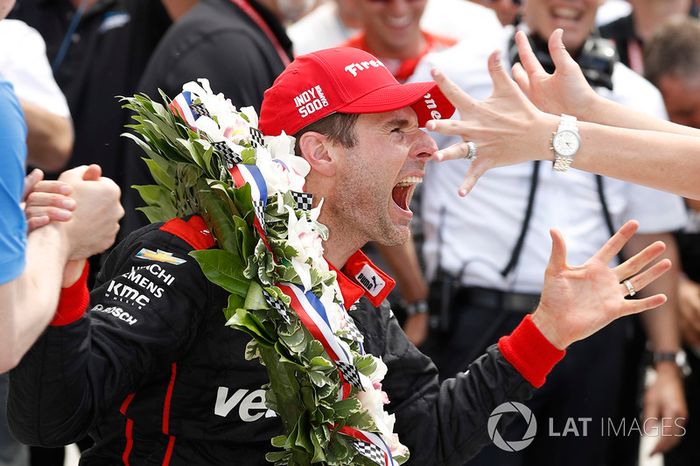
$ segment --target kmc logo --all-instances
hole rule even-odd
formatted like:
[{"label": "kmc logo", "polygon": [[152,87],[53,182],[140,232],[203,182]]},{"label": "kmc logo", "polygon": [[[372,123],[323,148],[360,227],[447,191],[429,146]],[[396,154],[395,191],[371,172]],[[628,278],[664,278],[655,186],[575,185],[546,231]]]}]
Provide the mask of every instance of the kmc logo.
[{"label": "kmc logo", "polygon": [[[496,407],[490,415],[487,425],[488,434],[495,446],[505,451],[514,452],[521,451],[530,445],[534,439],[537,429],[537,424],[536,419],[531,410],[526,406],[517,402],[506,402]],[[522,440],[514,441],[505,441],[497,429],[501,416],[506,413],[521,413],[527,424],[527,429]]]}]

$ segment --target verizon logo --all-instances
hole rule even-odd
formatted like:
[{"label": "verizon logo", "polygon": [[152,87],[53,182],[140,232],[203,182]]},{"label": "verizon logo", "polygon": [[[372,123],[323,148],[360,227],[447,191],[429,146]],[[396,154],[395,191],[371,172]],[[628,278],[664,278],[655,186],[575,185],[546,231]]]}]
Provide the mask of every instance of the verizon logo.
[{"label": "verizon logo", "polygon": [[237,408],[238,415],[243,422],[255,422],[263,417],[267,418],[276,417],[276,413],[265,406],[265,390],[259,389],[251,391],[246,389],[238,389],[229,398],[229,387],[218,387],[214,414],[223,417],[227,417],[233,410]]}]

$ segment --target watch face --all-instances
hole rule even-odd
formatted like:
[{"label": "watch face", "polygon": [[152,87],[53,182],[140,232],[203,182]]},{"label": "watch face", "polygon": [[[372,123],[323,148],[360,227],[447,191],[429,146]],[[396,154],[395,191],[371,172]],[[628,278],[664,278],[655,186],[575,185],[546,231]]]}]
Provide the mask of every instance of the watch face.
[{"label": "watch face", "polygon": [[557,154],[567,157],[571,157],[577,152],[580,146],[580,141],[579,137],[575,132],[568,130],[563,130],[556,133],[553,138],[553,148]]}]

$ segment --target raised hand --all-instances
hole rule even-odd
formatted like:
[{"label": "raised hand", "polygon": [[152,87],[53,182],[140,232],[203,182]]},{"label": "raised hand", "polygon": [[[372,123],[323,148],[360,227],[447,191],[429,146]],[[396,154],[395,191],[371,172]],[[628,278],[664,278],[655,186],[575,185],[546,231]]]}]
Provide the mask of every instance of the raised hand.
[{"label": "raised hand", "polygon": [[555,346],[562,349],[595,333],[619,317],[637,313],[657,307],[666,301],[666,295],[659,294],[642,299],[624,299],[632,293],[624,281],[628,281],[634,291],[638,292],[671,268],[671,262],[666,258],[643,270],[665,250],[664,242],[655,242],[628,260],[613,268],[608,265],[636,231],[639,224],[635,221],[629,221],[618,230],[598,252],[583,265],[571,266],[566,263],[566,246],[561,233],[556,230],[551,230],[552,251],[546,272],[541,300],[532,318],[534,322],[547,339]]},{"label": "raised hand", "polygon": [[467,156],[469,152],[467,142],[475,142],[477,149],[477,158],[472,161],[459,190],[459,195],[464,196],[472,189],[481,175],[491,168],[514,164],[535,159],[553,159],[549,144],[551,133],[558,126],[558,117],[543,113],[533,105],[506,72],[500,61],[500,54],[497,50],[488,57],[488,68],[493,84],[493,94],[484,101],[475,100],[463,91],[440,71],[435,69],[432,74],[434,79],[442,91],[458,110],[460,119],[430,121],[427,125],[427,129],[447,135],[460,136],[463,141],[435,153],[434,159],[438,161],[458,159]]},{"label": "raised hand", "polygon": [[563,29],[556,29],[551,35],[548,42],[549,51],[555,66],[555,70],[553,74],[546,72],[537,59],[524,32],[519,30],[514,37],[518,48],[521,64],[515,64],[512,69],[513,78],[521,89],[527,96],[540,110],[552,114],[559,115],[563,113],[576,116],[581,119],[588,119],[592,105],[600,98],[587,82],[579,66],[568,53],[562,41]]}]

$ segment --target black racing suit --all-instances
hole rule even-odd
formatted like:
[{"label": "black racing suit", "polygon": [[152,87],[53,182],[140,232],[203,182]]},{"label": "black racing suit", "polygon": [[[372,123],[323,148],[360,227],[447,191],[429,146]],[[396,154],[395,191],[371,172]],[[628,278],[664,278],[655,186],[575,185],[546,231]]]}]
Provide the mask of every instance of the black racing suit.
[{"label": "black racing suit", "polygon": [[[225,326],[226,292],[207,281],[196,262],[188,254],[194,247],[176,235],[161,230],[159,223],[134,232],[111,253],[90,296],[90,311],[72,324],[49,328],[12,373],[8,415],[15,437],[26,444],[52,446],[68,444],[89,433],[97,442],[81,459],[81,465],[130,464],[210,465],[265,464],[264,453],[272,450],[269,438],[282,432],[276,415],[265,407],[262,385],[268,381],[265,369],[257,362],[246,361],[243,356],[248,335]],[[365,337],[365,350],[383,359],[389,369],[383,385],[391,401],[387,409],[397,417],[396,432],[411,451],[411,465],[461,464],[489,441],[485,424],[492,409],[506,400],[526,400],[535,390],[504,357],[495,345],[471,365],[470,371],[440,385],[435,365],[409,342],[386,303],[376,309],[363,297],[350,314]],[[204,235],[192,226],[189,241],[196,235]]]}]

